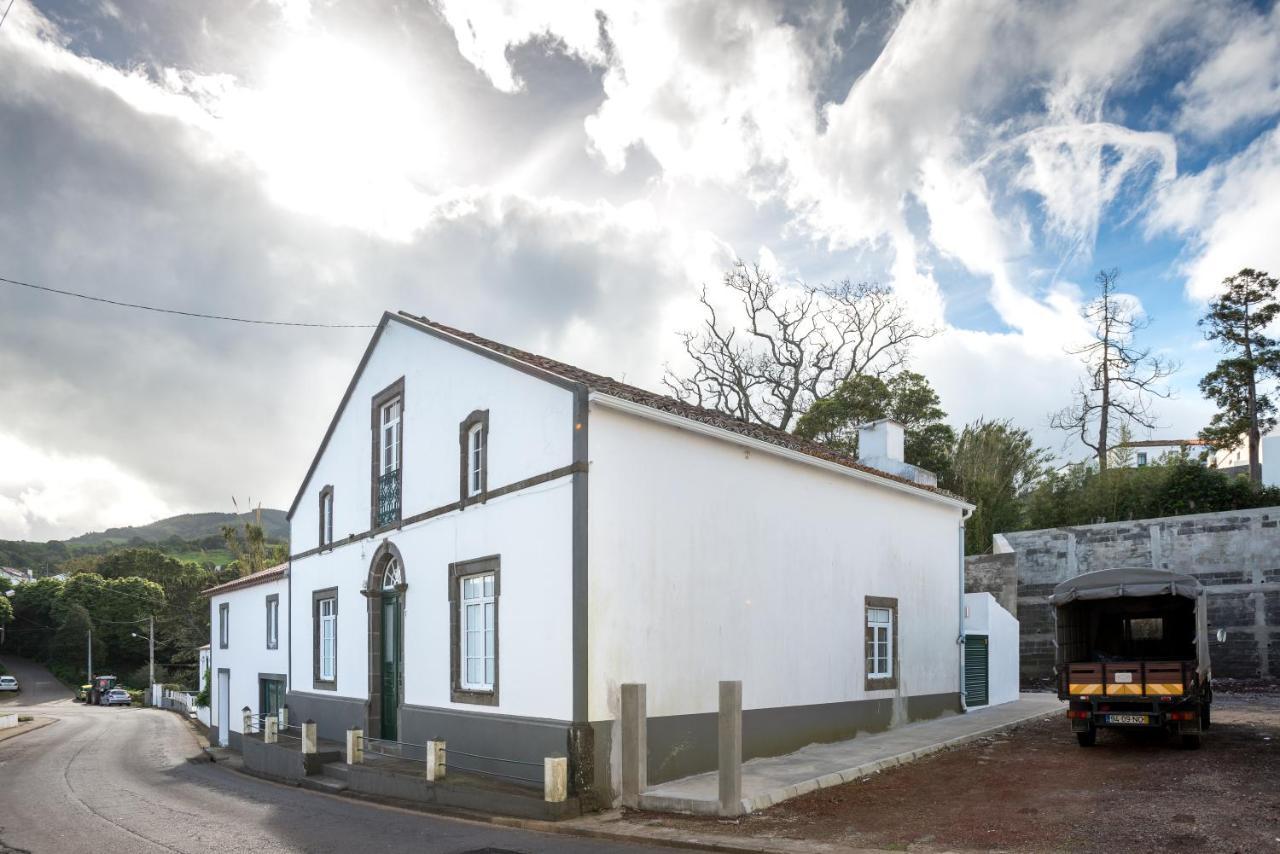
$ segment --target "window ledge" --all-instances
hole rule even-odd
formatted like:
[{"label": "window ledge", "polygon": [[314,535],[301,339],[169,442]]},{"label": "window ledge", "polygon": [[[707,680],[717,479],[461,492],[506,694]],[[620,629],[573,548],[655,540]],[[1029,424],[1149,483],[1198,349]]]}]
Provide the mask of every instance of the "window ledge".
[{"label": "window ledge", "polygon": [[451,692],[451,701],[457,703],[464,703],[474,705],[497,706],[498,702],[497,691],[485,691],[455,688]]},{"label": "window ledge", "polygon": [[324,681],[326,680],[315,680],[313,683],[313,690],[336,691],[336,680]]}]

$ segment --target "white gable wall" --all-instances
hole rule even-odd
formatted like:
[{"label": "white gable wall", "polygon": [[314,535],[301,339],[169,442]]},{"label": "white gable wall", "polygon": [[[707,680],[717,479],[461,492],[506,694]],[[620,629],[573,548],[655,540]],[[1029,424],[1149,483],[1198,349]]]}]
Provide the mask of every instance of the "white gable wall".
[{"label": "white gable wall", "polygon": [[388,322],[361,375],[291,519],[291,547],[295,554],[318,546],[319,491],[328,483],[334,486],[334,540],[339,541],[370,528],[371,399],[402,376],[405,382],[402,508],[405,516],[453,502],[459,498],[459,425],[473,410],[489,409],[488,485],[491,490],[572,463],[572,392],[394,320]]},{"label": "white gable wall", "polygon": [[[646,682],[650,717],[714,712],[719,679],[742,679],[744,709],[796,706],[895,696],[933,695],[959,692],[960,509],[856,479],[593,404],[590,419],[589,568],[590,720],[616,719],[619,683]],[[899,689],[864,691],[865,595],[899,599]]]}]

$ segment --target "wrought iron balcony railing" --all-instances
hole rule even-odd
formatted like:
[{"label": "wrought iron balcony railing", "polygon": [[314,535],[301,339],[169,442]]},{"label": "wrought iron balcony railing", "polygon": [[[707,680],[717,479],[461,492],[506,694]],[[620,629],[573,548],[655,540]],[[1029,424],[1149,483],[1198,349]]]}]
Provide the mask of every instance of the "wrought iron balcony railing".
[{"label": "wrought iron balcony railing", "polygon": [[401,483],[399,469],[382,475],[378,479],[378,493],[376,524],[379,527],[396,522],[401,519]]}]

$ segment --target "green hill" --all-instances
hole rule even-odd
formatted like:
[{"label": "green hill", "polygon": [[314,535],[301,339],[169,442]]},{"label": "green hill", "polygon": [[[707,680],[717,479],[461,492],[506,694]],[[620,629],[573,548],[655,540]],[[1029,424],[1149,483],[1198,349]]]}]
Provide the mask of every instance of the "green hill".
[{"label": "green hill", "polygon": [[[64,541],[70,546],[131,543],[138,539],[148,543],[158,543],[173,539],[197,541],[212,537],[220,537],[221,526],[228,524],[238,525],[246,521],[253,521],[254,513],[209,513],[184,514],[160,520],[146,525],[111,528],[101,532],[87,533]],[[263,527],[268,541],[286,541],[289,536],[289,527],[284,510],[262,509],[261,514]]]}]

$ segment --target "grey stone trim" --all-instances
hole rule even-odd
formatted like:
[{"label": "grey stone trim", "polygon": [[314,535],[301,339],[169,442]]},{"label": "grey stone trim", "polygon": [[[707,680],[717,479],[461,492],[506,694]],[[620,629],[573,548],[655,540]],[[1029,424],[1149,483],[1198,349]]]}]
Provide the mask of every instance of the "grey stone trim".
[{"label": "grey stone trim", "polygon": [[[501,653],[500,639],[501,589],[500,555],[494,555],[449,564],[448,595],[450,615],[450,650],[451,702],[498,706]],[[495,671],[492,691],[477,691],[463,688],[461,677],[461,638],[460,593],[461,580],[465,577],[490,572],[494,573],[494,633]]]},{"label": "grey stone trim", "polygon": [[[266,633],[266,649],[273,650],[278,648],[280,629],[279,614],[280,616],[279,603],[279,594],[271,594],[265,597],[264,603],[265,607]],[[274,639],[271,635],[272,619],[272,607],[274,603],[275,609],[275,623],[276,635]]]},{"label": "grey stone trim", "polygon": [[[488,498],[489,410],[473,410],[459,425],[460,480],[459,507],[463,509],[470,504],[484,503]],[[469,435],[475,425],[480,425],[481,439],[481,483],[477,494],[470,496],[470,468]]]},{"label": "grey stone trim", "polygon": [[[318,547],[322,548],[333,543],[333,532],[332,528],[333,516],[333,504],[334,488],[332,484],[327,484],[319,491],[318,522]],[[326,528],[325,507],[326,498],[330,503],[329,523]]]},{"label": "grey stone trim", "polygon": [[[393,557],[399,561],[406,578],[408,569],[397,546],[389,540],[381,544],[372,557],[363,593],[366,597],[368,620],[368,708],[364,731],[371,737],[382,737],[381,724],[382,700],[382,604],[384,593],[381,588],[382,573],[387,559]],[[408,584],[397,585],[396,594],[401,626],[397,658],[401,667],[396,675],[398,699],[403,703],[404,691],[404,630],[405,596]]]},{"label": "grey stone trim", "polygon": [[[862,658],[864,665],[864,690],[871,691],[876,690],[897,689],[899,682],[900,663],[898,638],[899,634],[899,621],[898,599],[891,597],[866,596],[863,615],[864,635],[864,652]],[[891,620],[891,629],[892,671],[891,676],[883,678],[873,678],[867,675],[866,662],[873,631],[866,624],[866,609],[872,608],[890,609],[892,613]]]},{"label": "grey stone trim", "polygon": [[[435,518],[461,509],[461,502],[455,501],[403,518],[396,523],[350,535],[342,542],[323,548],[314,548],[291,555],[290,560],[300,560],[341,546],[348,545],[386,533],[400,529],[406,526]],[[567,476],[586,472],[586,465],[575,463],[570,465],[557,468],[487,492],[485,500],[491,500],[528,489]]]},{"label": "grey stone trim", "polygon": [[229,621],[229,603],[219,603],[219,643],[218,645],[220,649],[229,649],[229,634],[230,630]]},{"label": "grey stone trim", "polygon": [[[575,391],[573,426],[573,457],[575,469],[572,485],[572,597],[571,604],[572,710],[574,726],[571,732],[570,770],[571,788],[586,800],[588,808],[596,808],[597,730],[588,723],[589,677],[588,665],[589,649],[589,567],[588,563],[589,511],[588,477],[589,471],[589,388],[580,385]],[[604,749],[609,749],[607,740]]]},{"label": "grey stone trim", "polygon": [[[313,591],[311,608],[313,648],[313,690],[336,691],[338,657],[337,650],[339,641],[338,600],[338,587],[331,587]],[[334,602],[334,678],[330,680],[321,680],[320,673],[321,626],[319,610],[320,602],[331,598]]]},{"label": "grey stone trim", "polygon": [[[403,503],[403,452],[405,441],[406,406],[405,393],[405,378],[402,376],[372,397],[371,402],[371,467],[370,471],[371,483],[370,529],[377,527],[378,484],[381,461],[381,441],[380,414],[382,406],[398,397],[400,401],[400,415],[399,438],[397,445],[397,476],[399,480],[401,499]],[[400,515],[403,516],[403,504]]]}]

